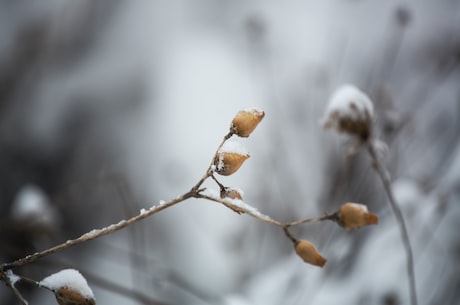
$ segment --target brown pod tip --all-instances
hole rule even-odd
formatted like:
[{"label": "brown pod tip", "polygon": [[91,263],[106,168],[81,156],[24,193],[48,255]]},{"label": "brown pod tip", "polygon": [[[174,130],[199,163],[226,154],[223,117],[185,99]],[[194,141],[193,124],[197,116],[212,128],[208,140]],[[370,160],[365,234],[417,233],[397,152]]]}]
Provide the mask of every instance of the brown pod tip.
[{"label": "brown pod tip", "polygon": [[295,249],[296,253],[304,262],[317,266],[322,267],[326,264],[327,260],[322,256],[314,245],[314,244],[306,240],[300,240],[295,243]]},{"label": "brown pod tip", "polygon": [[230,129],[233,133],[241,137],[248,137],[254,130],[263,118],[265,114],[264,111],[257,108],[246,109],[242,110],[237,113],[232,121]]},{"label": "brown pod tip", "polygon": [[338,212],[339,225],[347,229],[354,229],[369,225],[378,224],[378,216],[368,211],[367,207],[365,205],[356,203],[344,203],[340,208]]}]

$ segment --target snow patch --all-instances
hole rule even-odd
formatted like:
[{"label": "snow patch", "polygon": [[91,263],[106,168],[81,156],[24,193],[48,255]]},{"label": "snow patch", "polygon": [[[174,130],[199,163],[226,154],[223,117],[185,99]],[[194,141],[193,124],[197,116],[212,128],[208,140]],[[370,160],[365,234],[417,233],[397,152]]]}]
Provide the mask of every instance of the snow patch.
[{"label": "snow patch", "polygon": [[234,140],[229,139],[231,140],[228,140],[223,144],[219,150],[219,152],[224,153],[233,153],[241,155],[247,155],[249,154],[248,150],[239,142]]},{"label": "snow patch", "polygon": [[322,123],[323,127],[336,127],[339,119],[344,118],[356,121],[364,120],[373,117],[373,105],[370,99],[366,94],[356,87],[354,85],[346,84],[337,89],[332,96],[327,107]]},{"label": "snow patch", "polygon": [[12,286],[14,286],[17,282],[21,280],[21,278],[15,274],[13,273],[14,272],[10,269],[6,271],[6,275],[8,278],[8,279]]},{"label": "snow patch", "polygon": [[88,285],[86,280],[80,273],[80,272],[74,269],[64,269],[45,278],[39,282],[40,286],[45,287],[55,292],[61,288],[65,287],[78,293],[88,299],[94,299],[94,295],[91,289]]}]

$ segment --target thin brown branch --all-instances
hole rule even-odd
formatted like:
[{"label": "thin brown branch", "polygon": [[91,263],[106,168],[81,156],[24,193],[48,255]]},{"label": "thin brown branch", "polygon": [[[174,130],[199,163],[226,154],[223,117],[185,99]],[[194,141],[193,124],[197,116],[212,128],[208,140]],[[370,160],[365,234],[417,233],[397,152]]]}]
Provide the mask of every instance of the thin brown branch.
[{"label": "thin brown branch", "polygon": [[288,226],[287,226],[283,228],[283,230],[285,234],[293,243],[295,245],[298,241],[292,234],[290,231]]},{"label": "thin brown branch", "polygon": [[32,254],[12,262],[2,264],[0,269],[4,270],[25,265],[45,256],[61,251],[75,245],[95,239],[99,237],[107,235],[120,230],[130,225],[168,208],[173,206],[190,198],[195,195],[195,191],[192,190],[167,202],[163,202],[157,205],[152,206],[151,208],[143,211],[139,214],[130,218],[100,229],[96,229],[86,233],[75,239],[72,239],[60,244],[42,251]]},{"label": "thin brown branch", "polygon": [[383,184],[386,193],[389,200],[390,205],[398,223],[402,240],[406,251],[407,261],[407,267],[410,295],[411,305],[418,305],[417,298],[413,254],[409,236],[406,225],[404,217],[401,210],[394,197],[393,191],[392,191],[390,178],[388,173],[382,165],[379,160],[376,149],[374,145],[373,141],[369,141],[367,146],[369,154],[372,160],[373,166],[380,178]]},{"label": "thin brown branch", "polygon": [[213,167],[215,159],[220,149],[227,140],[233,136],[234,133],[231,129],[223,138],[216,151],[212,159],[210,164],[207,169],[205,174],[202,177],[196,184],[192,189],[193,192],[195,192],[199,189],[206,179],[213,175]]},{"label": "thin brown branch", "polygon": [[[307,223],[320,222],[327,220],[330,220],[336,222],[338,221],[338,213],[326,214],[324,216],[318,217],[308,218],[300,220],[284,223],[277,221],[253,208],[252,206],[244,202],[226,198],[219,198],[209,195],[201,193],[196,194],[195,198],[201,198],[220,203],[238,213],[242,213],[247,214],[259,220],[281,228],[286,231],[287,228]],[[291,236],[287,236],[292,240]]]},{"label": "thin brown branch", "polygon": [[241,201],[241,204],[236,204],[235,201],[228,199],[216,198],[216,197],[201,193],[198,193],[193,197],[205,199],[216,202],[220,203],[236,212],[240,213],[244,213],[249,215],[261,221],[280,227],[284,227],[284,224],[271,218],[268,216],[261,213],[251,206]]},{"label": "thin brown branch", "polygon": [[327,220],[338,222],[338,213],[336,212],[331,214],[326,214],[323,216],[318,217],[308,218],[301,220],[299,220],[284,224],[288,227],[308,223],[317,222],[321,222]]},{"label": "thin brown branch", "polygon": [[15,284],[11,282],[11,281],[7,273],[2,271],[0,274],[1,280],[10,288],[21,303],[21,304],[26,305],[28,305],[28,302],[22,295],[15,286]]},{"label": "thin brown branch", "polygon": [[200,188],[204,181],[213,175],[213,167],[215,156],[224,143],[234,134],[231,129],[224,137],[218,147],[206,172],[200,180],[194,185],[190,191],[174,199],[167,202],[163,202],[157,205],[153,206],[149,210],[144,210],[139,214],[130,218],[100,229],[95,229],[82,235],[78,238],[72,239],[60,244],[42,251],[29,255],[25,257],[9,263],[4,263],[0,265],[0,271],[9,269],[25,265],[45,256],[61,251],[75,245],[107,235],[120,230],[130,225],[168,208],[186,200],[192,197],[195,197],[201,190]]}]

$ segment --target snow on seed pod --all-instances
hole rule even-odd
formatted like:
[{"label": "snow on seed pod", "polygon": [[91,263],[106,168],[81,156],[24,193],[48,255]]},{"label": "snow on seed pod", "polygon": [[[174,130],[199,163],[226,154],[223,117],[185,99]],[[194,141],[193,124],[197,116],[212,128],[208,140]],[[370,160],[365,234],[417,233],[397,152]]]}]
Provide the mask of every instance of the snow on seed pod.
[{"label": "snow on seed pod", "polygon": [[257,108],[251,108],[249,109],[245,109],[238,112],[235,116],[231,123],[230,130],[235,134],[241,137],[248,137],[252,133],[259,123],[263,118],[265,114],[265,112]]},{"label": "snow on seed pod", "polygon": [[248,159],[250,156],[246,149],[239,143],[235,141],[226,141],[218,151],[215,157],[214,162],[215,170],[218,174],[226,176],[232,175],[234,173],[240,168],[244,161]]}]

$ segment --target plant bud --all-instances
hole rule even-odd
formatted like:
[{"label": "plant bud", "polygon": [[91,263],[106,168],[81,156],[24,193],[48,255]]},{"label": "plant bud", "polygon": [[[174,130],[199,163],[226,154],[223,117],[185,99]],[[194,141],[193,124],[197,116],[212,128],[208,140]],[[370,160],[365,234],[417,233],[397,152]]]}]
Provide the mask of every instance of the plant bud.
[{"label": "plant bud", "polygon": [[324,266],[327,260],[323,257],[312,243],[306,240],[301,240],[295,243],[295,250],[298,256],[302,258],[304,262],[317,266],[322,267]]},{"label": "plant bud", "polygon": [[221,175],[226,176],[232,175],[234,173],[240,168],[244,161],[250,157],[249,154],[243,154],[228,152],[219,152],[216,157],[214,161],[214,165],[216,166],[216,172]]},{"label": "plant bud", "polygon": [[232,121],[230,129],[233,133],[241,137],[248,137],[253,131],[257,127],[258,123],[262,120],[265,114],[264,111],[260,110],[256,108],[250,108],[252,109],[247,109],[239,111],[236,115]]},{"label": "plant bud", "polygon": [[378,218],[376,214],[370,213],[365,205],[354,203],[344,203],[340,208],[338,213],[339,225],[347,229],[354,229],[362,227],[367,225],[378,224]]}]

